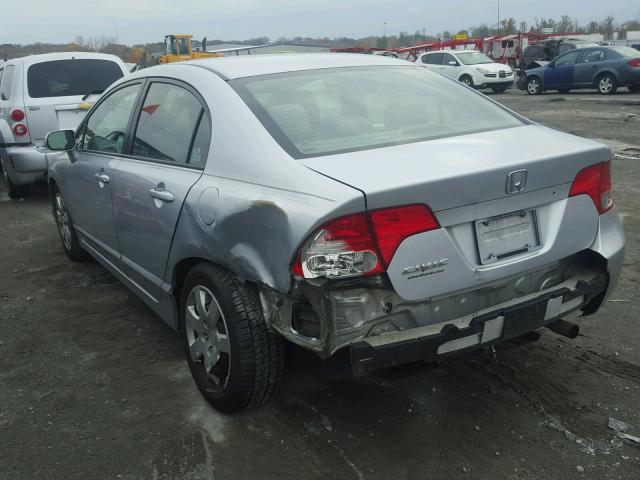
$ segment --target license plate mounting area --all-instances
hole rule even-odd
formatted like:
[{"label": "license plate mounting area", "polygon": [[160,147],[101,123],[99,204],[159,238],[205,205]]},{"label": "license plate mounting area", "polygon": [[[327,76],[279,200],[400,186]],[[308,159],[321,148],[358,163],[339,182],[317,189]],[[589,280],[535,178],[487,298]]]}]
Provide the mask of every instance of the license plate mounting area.
[{"label": "license plate mounting area", "polygon": [[491,264],[510,257],[528,252],[540,246],[536,210],[527,209],[475,221],[475,226],[480,262],[484,265]]}]

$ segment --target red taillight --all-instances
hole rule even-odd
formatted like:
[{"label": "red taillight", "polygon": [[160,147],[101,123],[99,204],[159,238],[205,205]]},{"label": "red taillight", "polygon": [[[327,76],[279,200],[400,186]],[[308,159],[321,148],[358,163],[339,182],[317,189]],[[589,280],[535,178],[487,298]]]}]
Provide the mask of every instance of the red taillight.
[{"label": "red taillight", "polygon": [[13,131],[16,136],[23,136],[27,134],[28,133],[28,129],[26,125],[20,123],[13,125]]},{"label": "red taillight", "polygon": [[408,206],[376,210],[369,213],[358,213],[329,221],[310,236],[303,245],[292,267],[292,272],[296,277],[313,278],[321,277],[330,278],[344,278],[381,273],[385,271],[400,243],[411,235],[439,228],[439,224],[429,208],[425,205],[412,205]]},{"label": "red taillight", "polygon": [[397,249],[404,239],[410,236],[423,232],[439,228],[439,223],[429,208],[425,205],[419,204],[395,208],[391,208],[372,211],[370,215],[374,231],[385,267],[388,267]]},{"label": "red taillight", "polygon": [[24,120],[25,116],[25,114],[23,110],[17,108],[12,110],[10,114],[10,118],[15,122],[20,122]]},{"label": "red taillight", "polygon": [[636,58],[629,61],[628,64],[631,67],[636,68],[640,68],[640,58]]},{"label": "red taillight", "polygon": [[610,194],[611,190],[610,162],[604,162],[586,168],[580,171],[576,177],[572,185],[569,196],[571,197],[584,194],[589,195],[593,201],[600,215],[613,208],[613,201]]}]

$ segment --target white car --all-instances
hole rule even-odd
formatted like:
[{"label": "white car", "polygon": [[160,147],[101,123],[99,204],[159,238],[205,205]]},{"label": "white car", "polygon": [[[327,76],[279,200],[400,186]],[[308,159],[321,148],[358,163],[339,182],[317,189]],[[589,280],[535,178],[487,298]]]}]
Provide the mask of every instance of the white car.
[{"label": "white car", "polygon": [[87,112],[108,86],[128,73],[127,69],[121,59],[113,55],[97,53],[63,52],[29,56],[0,62],[0,162],[10,198],[22,198],[28,193],[30,185],[37,180],[46,176],[47,167],[44,145],[44,139],[49,132],[61,129],[75,129]]},{"label": "white car", "polygon": [[445,50],[428,52],[419,56],[416,62],[428,68],[436,70],[471,87],[478,88],[490,88],[496,93],[502,93],[513,86],[514,78],[514,72],[508,65],[497,63],[483,53],[473,50]]}]

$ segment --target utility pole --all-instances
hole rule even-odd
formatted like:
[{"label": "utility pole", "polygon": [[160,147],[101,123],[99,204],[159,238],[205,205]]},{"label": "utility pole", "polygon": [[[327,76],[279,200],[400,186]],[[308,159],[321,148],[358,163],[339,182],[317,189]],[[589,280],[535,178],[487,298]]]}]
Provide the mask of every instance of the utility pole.
[{"label": "utility pole", "polygon": [[386,37],[386,22],[383,22],[383,37]]},{"label": "utility pole", "polygon": [[498,33],[500,30],[500,0],[497,0],[497,27]]}]

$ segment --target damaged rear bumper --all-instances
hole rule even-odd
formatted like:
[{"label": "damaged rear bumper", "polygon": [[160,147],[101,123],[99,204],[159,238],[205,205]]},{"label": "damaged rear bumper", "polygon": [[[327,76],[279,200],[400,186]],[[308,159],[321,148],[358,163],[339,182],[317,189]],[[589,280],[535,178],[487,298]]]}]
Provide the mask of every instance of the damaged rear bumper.
[{"label": "damaged rear bumper", "polygon": [[585,272],[549,289],[452,321],[368,338],[352,343],[350,347],[352,368],[354,375],[361,375],[373,370],[419,361],[432,362],[450,355],[518,337],[551,323],[566,314],[600,300],[607,288],[608,278],[607,273],[595,273],[590,275]]}]

